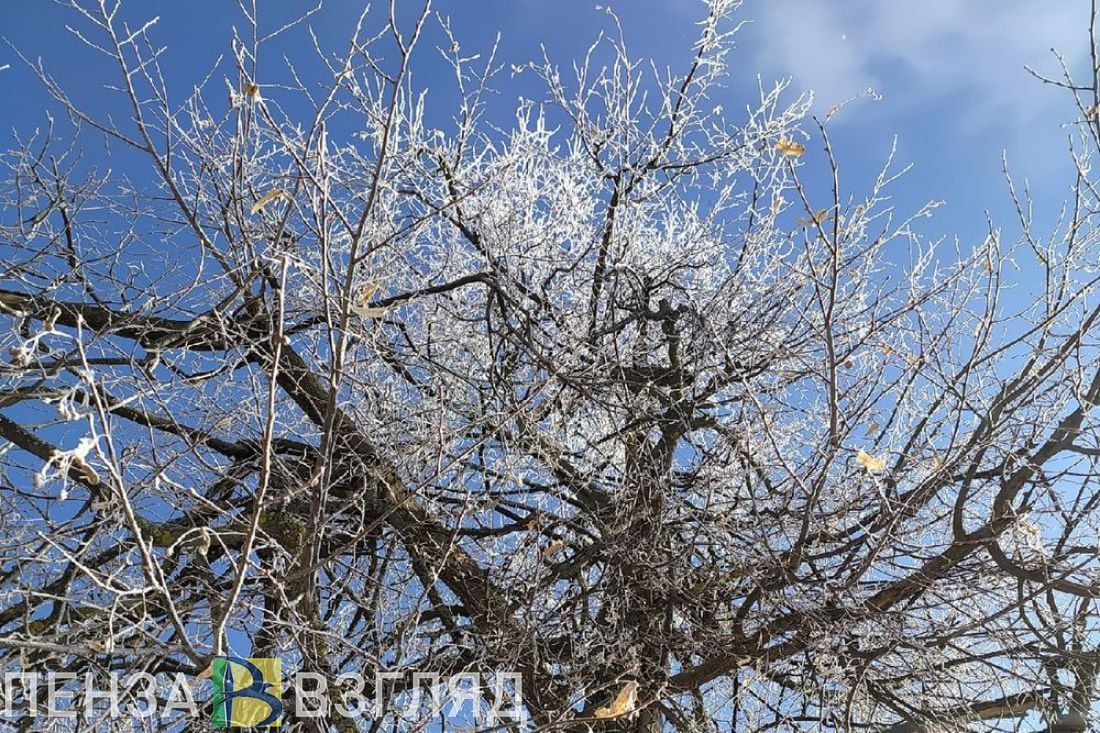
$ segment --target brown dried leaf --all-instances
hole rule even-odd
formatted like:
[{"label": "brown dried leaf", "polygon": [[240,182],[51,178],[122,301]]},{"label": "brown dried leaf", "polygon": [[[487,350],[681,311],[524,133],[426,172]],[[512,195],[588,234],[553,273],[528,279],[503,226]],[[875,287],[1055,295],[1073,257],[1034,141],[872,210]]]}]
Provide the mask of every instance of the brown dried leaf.
[{"label": "brown dried leaf", "polygon": [[362,306],[366,306],[374,296],[380,290],[380,286],[373,282],[368,282],[361,287],[359,294],[359,304]]},{"label": "brown dried leaf", "polygon": [[541,557],[545,559],[551,558],[565,547],[565,542],[561,540],[556,540],[542,550]]},{"label": "brown dried leaf", "polygon": [[857,453],[857,462],[870,472],[876,472],[885,470],[886,466],[885,459],[875,457],[861,449]]},{"label": "brown dried leaf", "polygon": [[288,201],[291,201],[291,195],[285,189],[277,188],[271,190],[255,202],[251,208],[251,213],[255,214],[263,210],[264,208],[277,199],[282,198]]},{"label": "brown dried leaf", "polygon": [[351,311],[361,318],[366,319],[380,318],[385,315],[387,309],[380,307],[370,308],[368,305],[381,288],[377,283],[369,282],[362,286],[358,295],[358,304],[352,307]]},{"label": "brown dried leaf", "polygon": [[819,225],[832,218],[832,210],[828,208],[815,211],[810,218],[801,218],[798,220],[800,224],[804,226],[815,225]]},{"label": "brown dried leaf", "polygon": [[781,137],[776,144],[776,148],[781,155],[792,157],[801,157],[806,151],[805,146],[800,143],[790,140],[785,137]]},{"label": "brown dried leaf", "polygon": [[628,681],[623,687],[609,706],[600,708],[595,711],[595,717],[599,719],[615,718],[621,716],[634,710],[636,704],[638,685],[636,681]]}]

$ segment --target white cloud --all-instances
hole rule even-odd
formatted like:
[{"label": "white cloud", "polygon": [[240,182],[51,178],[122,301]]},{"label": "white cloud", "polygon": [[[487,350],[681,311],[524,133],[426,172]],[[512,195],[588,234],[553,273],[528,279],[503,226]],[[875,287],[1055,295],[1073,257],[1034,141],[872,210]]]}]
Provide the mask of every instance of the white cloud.
[{"label": "white cloud", "polygon": [[781,0],[747,0],[741,14],[757,21],[743,38],[748,36],[757,67],[765,73],[794,77],[797,87],[814,89],[818,105],[828,106],[872,86],[885,96],[891,113],[906,113],[942,98],[957,97],[965,102],[951,107],[965,127],[980,127],[991,115],[1012,117],[1014,125],[1026,125],[1059,101],[1056,95],[1039,92],[1040,83],[1025,73],[1023,65],[1056,73],[1059,68],[1049,48],[1058,48],[1072,64],[1080,60],[1087,45],[1088,3],[1079,0]]}]

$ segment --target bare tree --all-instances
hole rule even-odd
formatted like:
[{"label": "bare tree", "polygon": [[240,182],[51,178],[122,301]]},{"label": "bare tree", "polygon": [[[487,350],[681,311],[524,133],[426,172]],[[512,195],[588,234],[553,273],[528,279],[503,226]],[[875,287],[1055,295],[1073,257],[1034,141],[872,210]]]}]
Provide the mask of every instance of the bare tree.
[{"label": "bare tree", "polygon": [[[109,115],[92,115],[40,65],[40,77],[69,119],[38,131],[5,157],[0,282],[2,501],[0,652],[7,670],[204,672],[214,656],[243,648],[333,681],[342,673],[517,671],[528,730],[826,731],[1085,730],[1097,696],[1099,579],[1096,405],[1100,400],[1096,154],[1100,144],[1098,80],[1054,79],[1078,102],[1071,133],[1077,177],[1056,230],[1036,232],[1027,195],[1014,193],[1020,221],[966,249],[927,240],[916,226],[937,204],[903,216],[892,208],[886,189],[899,172],[890,160],[867,192],[849,190],[829,144],[829,122],[777,83],[732,117],[715,104],[726,78],[736,0],[710,0],[685,68],[663,72],[630,54],[617,24],[566,74],[547,59],[513,68],[490,51],[468,55],[430,6],[363,15],[342,53],[323,48],[309,30],[314,10],[291,23],[266,23],[246,1],[233,51],[184,99],[163,72],[156,26],[126,23],[118,2],[72,0],[75,34],[117,63]],[[460,101],[447,131],[429,126],[413,60],[434,54],[450,62]],[[494,124],[485,111],[497,78],[510,70],[539,78],[545,97],[517,102],[511,125]],[[378,720],[288,720],[303,729],[414,729],[429,722],[393,708]],[[260,50],[293,37],[304,51],[289,62]],[[89,165],[106,141],[119,170]],[[98,718],[78,725],[132,727]]]}]

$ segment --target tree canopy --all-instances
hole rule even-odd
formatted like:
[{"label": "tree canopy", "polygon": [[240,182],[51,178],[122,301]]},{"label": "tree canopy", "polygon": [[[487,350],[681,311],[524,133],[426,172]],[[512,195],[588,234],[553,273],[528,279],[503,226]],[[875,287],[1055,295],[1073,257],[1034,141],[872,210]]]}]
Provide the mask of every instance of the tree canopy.
[{"label": "tree canopy", "polygon": [[[1033,725],[1084,731],[1096,697],[1100,581],[1097,405],[1100,399],[1096,154],[1100,140],[1097,80],[1049,79],[1065,88],[1077,179],[1055,229],[1036,232],[1025,192],[1015,192],[1020,219],[965,247],[928,239],[915,224],[937,207],[898,212],[889,199],[894,161],[864,191],[848,185],[829,140],[832,111],[813,118],[809,101],[768,83],[739,111],[724,99],[738,2],[710,0],[680,69],[660,70],[630,53],[616,22],[573,67],[466,53],[426,3],[411,17],[366,9],[344,49],[325,49],[310,32],[313,11],[272,32],[244,3],[240,34],[200,87],[181,90],[164,70],[157,26],[125,23],[117,3],[72,1],[74,30],[118,67],[104,105],[89,111],[40,65],[41,80],[67,115],[8,151],[0,194],[0,336],[7,359],[0,367],[0,655],[6,668],[204,673],[215,655],[267,656],[334,681],[341,673],[515,671],[526,720],[512,730],[677,731],[941,731]],[[414,72],[432,54],[451,64],[456,105],[446,126]],[[498,78],[514,72],[540,81],[541,97],[517,100],[507,125],[485,112]],[[368,730],[367,720],[290,718],[283,726]],[[416,729],[417,714],[391,708],[375,729]],[[293,37],[299,58],[260,53]],[[1027,302],[1004,295],[1023,268]],[[106,152],[129,162],[119,171],[95,159]]]}]

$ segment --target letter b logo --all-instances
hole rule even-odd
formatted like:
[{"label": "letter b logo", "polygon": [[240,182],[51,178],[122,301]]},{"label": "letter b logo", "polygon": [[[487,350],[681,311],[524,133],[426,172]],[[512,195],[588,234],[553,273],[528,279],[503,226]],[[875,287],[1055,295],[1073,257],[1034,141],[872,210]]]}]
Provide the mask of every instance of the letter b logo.
[{"label": "letter b logo", "polygon": [[214,657],[212,668],[213,689],[213,726],[219,728],[244,727],[269,727],[280,726],[284,708],[281,699],[281,660],[272,658],[243,658],[227,657]]}]

